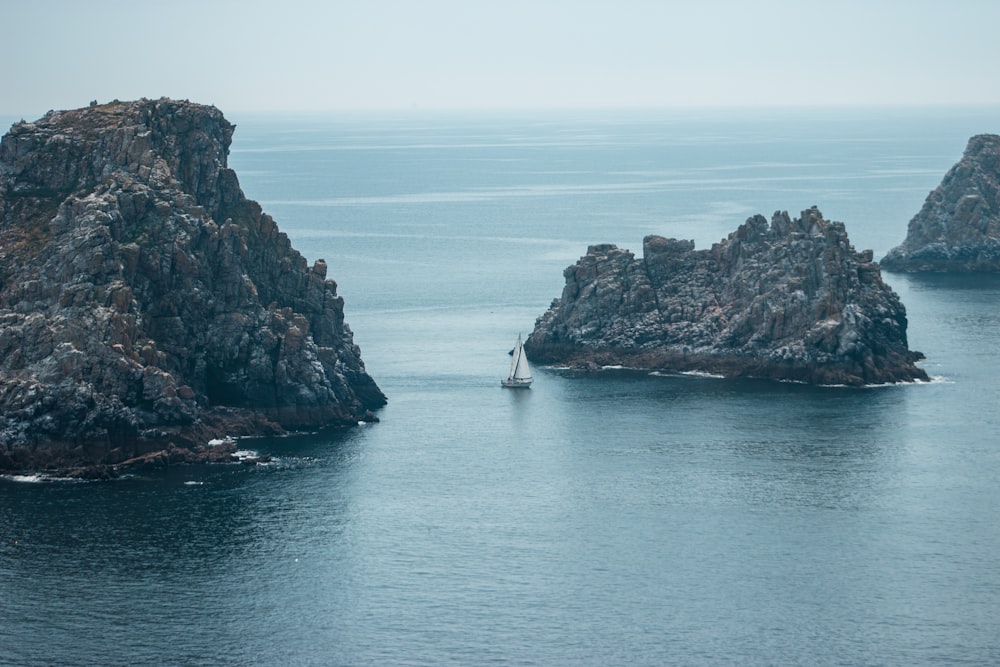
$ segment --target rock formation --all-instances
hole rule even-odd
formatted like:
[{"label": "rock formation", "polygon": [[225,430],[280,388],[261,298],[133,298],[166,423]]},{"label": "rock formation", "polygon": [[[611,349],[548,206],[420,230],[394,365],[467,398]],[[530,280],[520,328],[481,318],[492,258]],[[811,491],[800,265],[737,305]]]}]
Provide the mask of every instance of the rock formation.
[{"label": "rock formation", "polygon": [[710,250],[695,250],[693,242],[650,236],[644,240],[642,259],[613,245],[592,245],[585,256],[564,271],[566,284],[562,295],[537,322],[525,345],[531,361],[585,368],[613,365],[672,372],[696,371],[827,384],[858,385],[928,379],[924,371],[913,364],[923,356],[907,348],[905,309],[896,294],[882,281],[878,265],[872,262],[872,251],[854,252],[842,223],[826,221],[815,207],[793,220],[786,212],[775,213],[770,224],[763,216],[754,216]]},{"label": "rock formation", "polygon": [[983,134],[972,137],[961,160],[947,173],[939,186],[929,194],[921,210],[909,222],[907,236],[901,245],[891,250],[881,262],[882,268],[891,271],[924,272],[1000,272],[1000,135]]},{"label": "rock formation", "polygon": [[75,111],[51,112],[34,123],[17,123],[0,142],[0,470],[111,466],[165,452],[168,460],[193,460],[210,438],[262,434],[359,423],[386,400],[367,373],[343,313],[343,303],[322,259],[310,266],[257,203],[246,199],[226,161],[234,128],[216,108],[165,99],[89,106]]}]

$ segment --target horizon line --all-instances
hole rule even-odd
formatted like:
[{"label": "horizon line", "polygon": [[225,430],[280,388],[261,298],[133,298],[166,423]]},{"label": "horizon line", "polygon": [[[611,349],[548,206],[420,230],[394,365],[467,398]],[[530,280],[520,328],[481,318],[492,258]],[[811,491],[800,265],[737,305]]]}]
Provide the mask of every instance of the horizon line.
[{"label": "horizon line", "polygon": [[[917,103],[897,102],[757,103],[725,103],[644,105],[577,105],[445,106],[425,106],[421,105],[356,107],[276,107],[260,108],[239,106],[220,106],[214,102],[164,96],[156,99],[183,100],[214,107],[226,113],[273,115],[278,114],[344,115],[357,114],[495,114],[520,113],[616,113],[704,111],[855,110],[948,110],[975,109],[979,110],[1000,109],[1000,102],[921,102]],[[29,123],[39,119],[51,111],[68,111],[88,107],[90,102],[78,106],[58,109],[54,107],[32,114],[31,120],[26,113],[0,110],[0,118],[8,119],[18,118]],[[117,99],[99,103],[104,104],[116,101],[129,102],[145,98],[125,99]]]}]

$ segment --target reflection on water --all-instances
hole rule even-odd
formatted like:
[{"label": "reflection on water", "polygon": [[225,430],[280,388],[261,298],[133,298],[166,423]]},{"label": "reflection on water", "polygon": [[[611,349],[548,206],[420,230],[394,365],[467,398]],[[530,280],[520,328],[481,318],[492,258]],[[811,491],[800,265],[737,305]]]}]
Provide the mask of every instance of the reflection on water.
[{"label": "reflection on water", "polygon": [[899,280],[907,283],[914,289],[929,291],[946,290],[950,292],[979,291],[995,294],[1000,290],[1000,275],[982,273],[962,274],[928,273],[893,273],[887,272],[882,275],[888,283]]}]

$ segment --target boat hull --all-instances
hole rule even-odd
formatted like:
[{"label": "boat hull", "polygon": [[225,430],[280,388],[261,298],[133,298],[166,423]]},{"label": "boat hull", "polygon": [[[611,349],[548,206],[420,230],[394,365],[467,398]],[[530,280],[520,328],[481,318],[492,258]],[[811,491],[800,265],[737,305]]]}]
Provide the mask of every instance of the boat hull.
[{"label": "boat hull", "polygon": [[530,389],[531,380],[524,381],[520,380],[501,380],[501,385],[506,388],[519,389]]}]

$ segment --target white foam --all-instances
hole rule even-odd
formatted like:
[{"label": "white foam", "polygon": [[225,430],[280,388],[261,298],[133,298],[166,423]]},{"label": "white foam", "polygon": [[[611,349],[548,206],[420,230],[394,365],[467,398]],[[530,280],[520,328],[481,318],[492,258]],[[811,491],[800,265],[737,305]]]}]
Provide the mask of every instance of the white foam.
[{"label": "white foam", "polygon": [[[931,376],[929,381],[917,380],[912,380],[896,382],[875,383],[862,385],[860,388],[865,389],[875,389],[908,386],[929,386],[935,384],[954,384],[954,381],[948,379],[941,376]],[[822,387],[843,388],[853,389],[858,388],[856,385],[838,384],[823,384]]]},{"label": "white foam", "polygon": [[724,375],[702,371],[684,371],[679,374],[681,375],[702,378],[721,379],[725,379]]},{"label": "white foam", "polygon": [[279,462],[279,458],[272,456],[263,456],[260,452],[253,450],[237,450],[234,454],[238,463],[242,463],[251,461],[258,465],[277,465]]},{"label": "white foam", "polygon": [[32,474],[24,474],[0,475],[0,478],[19,483],[32,483],[55,482],[81,482],[88,481],[75,478],[65,477],[59,477],[42,473],[34,473]]},{"label": "white foam", "polygon": [[648,375],[656,377],[686,377],[697,378],[720,379],[726,379],[726,375],[717,374],[704,371],[680,371],[676,372],[652,371]]},{"label": "white foam", "polygon": [[45,476],[37,474],[33,474],[29,475],[6,475],[3,477],[11,481],[23,483],[38,483],[48,480]]}]

